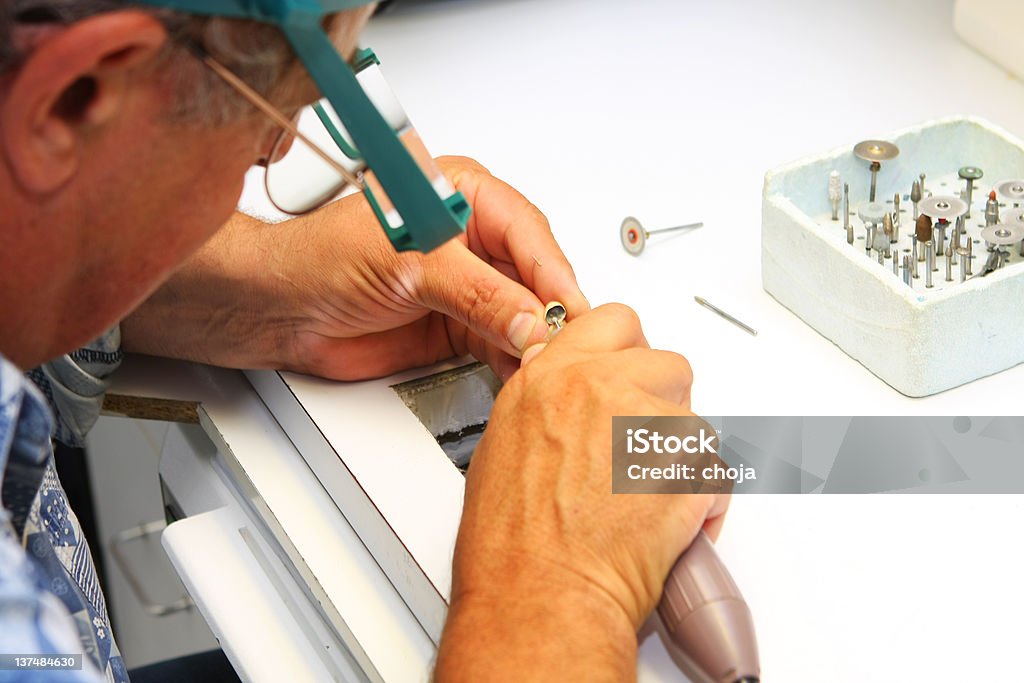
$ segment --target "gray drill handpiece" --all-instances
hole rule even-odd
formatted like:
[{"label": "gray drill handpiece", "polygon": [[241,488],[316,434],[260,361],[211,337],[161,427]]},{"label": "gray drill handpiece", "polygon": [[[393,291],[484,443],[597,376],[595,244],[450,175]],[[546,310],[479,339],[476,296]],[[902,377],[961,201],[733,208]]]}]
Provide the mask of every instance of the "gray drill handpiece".
[{"label": "gray drill handpiece", "polygon": [[[705,533],[701,530],[687,549],[680,556],[667,578],[657,610],[676,651],[686,666],[688,675],[700,683],[758,683],[760,675],[759,658],[751,613],[738,588]],[[549,327],[548,342],[565,326],[567,310],[559,301],[548,303],[545,312],[545,320]]]},{"label": "gray drill handpiece", "polygon": [[668,576],[657,610],[667,633],[681,658],[694,670],[686,672],[696,680],[717,683],[756,683],[760,677],[759,658],[751,613],[737,586],[705,533],[701,530],[687,550],[682,553]]}]

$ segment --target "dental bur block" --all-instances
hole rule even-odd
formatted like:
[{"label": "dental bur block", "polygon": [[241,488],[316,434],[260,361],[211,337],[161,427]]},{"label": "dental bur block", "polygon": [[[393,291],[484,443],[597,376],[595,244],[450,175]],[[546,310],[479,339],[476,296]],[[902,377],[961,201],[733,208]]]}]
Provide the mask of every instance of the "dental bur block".
[{"label": "dental bur block", "polygon": [[[899,238],[887,252],[866,250],[868,231],[859,211],[870,203],[871,168],[853,153],[855,144],[766,173],[762,206],[762,277],[765,291],[889,385],[905,395],[922,398],[1010,368],[1024,361],[1024,244],[999,247],[1004,253],[1003,266],[981,277],[991,247],[981,236],[986,224],[985,207],[990,191],[999,188],[1000,224],[1024,226],[1024,189],[1014,179],[1024,177],[1024,142],[1005,131],[976,117],[940,119],[884,138],[899,147],[899,156],[880,164],[876,202],[895,212],[894,194],[899,193]],[[960,281],[960,254],[951,280],[946,277],[945,256],[936,257],[931,287],[926,287],[926,263],[918,263],[918,274],[906,284],[901,266],[912,251],[915,205],[910,198],[914,181],[925,175],[922,208],[936,204],[948,206],[967,196],[965,179],[958,174],[964,167],[980,168],[985,175],[974,183],[973,201],[961,244],[972,241],[971,277]],[[833,221],[828,182],[834,170],[850,185],[850,218],[856,238],[849,245],[842,220]],[[941,230],[948,251],[955,221]]]}]

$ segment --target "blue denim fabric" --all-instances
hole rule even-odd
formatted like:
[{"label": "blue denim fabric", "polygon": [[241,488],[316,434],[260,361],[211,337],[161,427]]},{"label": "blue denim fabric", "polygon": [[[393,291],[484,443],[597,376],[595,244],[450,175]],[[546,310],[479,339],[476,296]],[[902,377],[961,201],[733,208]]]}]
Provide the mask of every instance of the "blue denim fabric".
[{"label": "blue denim fabric", "polygon": [[[105,602],[96,577],[91,554],[74,513],[70,509],[53,464],[52,437],[60,434],[72,443],[79,442],[98,415],[104,387],[103,374],[117,364],[101,362],[90,366],[87,358],[78,363],[69,355],[32,374],[44,378],[42,392],[0,355],[0,652],[12,654],[85,654],[85,666],[81,672],[32,672],[0,671],[0,683],[19,680],[44,681],[128,681],[128,675],[110,630]],[[47,404],[47,398],[62,411],[58,423]],[[116,338],[107,334],[100,343],[109,343]]]}]

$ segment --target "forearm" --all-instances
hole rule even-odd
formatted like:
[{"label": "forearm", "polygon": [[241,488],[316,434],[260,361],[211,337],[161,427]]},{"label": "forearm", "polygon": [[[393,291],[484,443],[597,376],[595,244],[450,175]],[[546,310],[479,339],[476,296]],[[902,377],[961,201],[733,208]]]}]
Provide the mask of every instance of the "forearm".
[{"label": "forearm", "polygon": [[276,366],[288,352],[288,331],[294,323],[288,303],[288,275],[283,272],[280,254],[289,250],[286,224],[271,226],[237,212],[227,224],[122,324],[123,346],[126,351],[198,361],[230,367],[257,368]]},{"label": "forearm", "polygon": [[635,630],[618,607],[600,597],[559,589],[552,580],[548,585],[530,588],[499,585],[484,594],[468,594],[453,600],[439,651],[434,678],[437,683],[454,683],[476,681],[505,682],[578,680],[598,683],[636,680],[637,641]]}]

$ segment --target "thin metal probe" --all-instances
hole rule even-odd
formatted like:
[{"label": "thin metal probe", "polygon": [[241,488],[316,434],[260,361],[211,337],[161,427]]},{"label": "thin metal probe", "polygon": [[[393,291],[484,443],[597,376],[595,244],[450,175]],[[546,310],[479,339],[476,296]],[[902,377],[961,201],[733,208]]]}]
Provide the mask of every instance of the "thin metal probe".
[{"label": "thin metal probe", "polygon": [[930,241],[925,244],[926,260],[926,288],[933,288],[933,273],[935,258],[935,251],[933,242]]},{"label": "thin metal probe", "polygon": [[853,243],[853,235],[850,218],[850,209],[849,184],[845,182],[843,190],[843,225],[846,232],[849,245]]},{"label": "thin metal probe", "polygon": [[694,223],[685,225],[646,231],[648,236],[661,233],[679,230],[692,229],[703,227],[704,223],[699,221],[698,223]]},{"label": "thin metal probe", "polygon": [[715,306],[703,298],[698,296],[693,297],[697,303],[744,330],[753,336],[757,336],[758,332],[753,328]]}]

